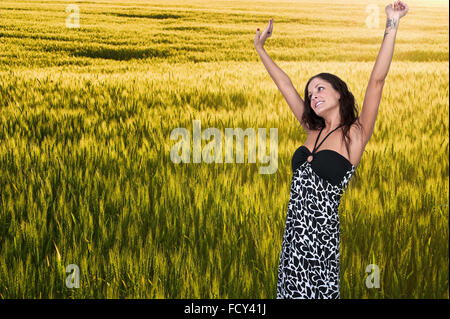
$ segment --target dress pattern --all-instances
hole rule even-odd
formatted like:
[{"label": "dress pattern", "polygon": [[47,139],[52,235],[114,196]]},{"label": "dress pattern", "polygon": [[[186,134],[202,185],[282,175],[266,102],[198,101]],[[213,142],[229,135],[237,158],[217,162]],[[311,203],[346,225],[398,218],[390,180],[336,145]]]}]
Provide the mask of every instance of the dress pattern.
[{"label": "dress pattern", "polygon": [[340,299],[339,255],[340,243],[340,229],[338,208],[344,191],[355,171],[355,167],[351,164],[351,169],[347,170],[340,184],[336,185],[332,184],[320,176],[313,170],[310,162],[304,161],[293,173],[288,208],[278,271],[277,294],[277,299],[293,298],[304,299]]}]

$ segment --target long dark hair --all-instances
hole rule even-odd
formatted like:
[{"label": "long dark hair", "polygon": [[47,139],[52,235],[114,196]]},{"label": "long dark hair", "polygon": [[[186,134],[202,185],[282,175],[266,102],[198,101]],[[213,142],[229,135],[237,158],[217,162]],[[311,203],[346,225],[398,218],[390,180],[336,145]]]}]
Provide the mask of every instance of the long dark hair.
[{"label": "long dark hair", "polygon": [[340,96],[339,102],[340,106],[340,113],[342,129],[343,131],[344,141],[348,154],[350,154],[349,145],[351,139],[349,135],[349,131],[352,124],[356,122],[356,124],[361,130],[361,123],[359,122],[358,111],[356,107],[357,104],[353,95],[349,90],[345,82],[335,75],[328,73],[320,73],[310,78],[306,84],[304,94],[304,111],[302,117],[302,122],[305,123],[309,130],[318,130],[325,127],[325,120],[316,114],[311,107],[311,102],[308,93],[308,84],[315,78],[319,78],[331,84],[333,88],[339,92]]}]

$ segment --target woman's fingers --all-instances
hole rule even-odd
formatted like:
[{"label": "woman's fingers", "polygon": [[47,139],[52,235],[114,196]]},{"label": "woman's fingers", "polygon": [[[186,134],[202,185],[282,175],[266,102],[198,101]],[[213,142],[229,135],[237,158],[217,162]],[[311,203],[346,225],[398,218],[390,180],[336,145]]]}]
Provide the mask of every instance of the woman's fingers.
[{"label": "woman's fingers", "polygon": [[260,32],[259,27],[256,32],[256,34],[254,40],[255,45],[259,44],[260,40]]},{"label": "woman's fingers", "polygon": [[392,4],[387,5],[385,9],[387,15],[390,16],[394,15],[398,17],[399,18],[401,18],[407,14],[409,8],[408,8],[407,4],[399,0],[398,1],[394,1],[394,2],[393,6]]},{"label": "woman's fingers", "polygon": [[[272,20],[273,19],[269,20],[269,22],[267,26],[262,32],[260,36],[262,38],[270,37],[272,35],[273,25]],[[256,29],[259,30],[259,29],[260,28]]]},{"label": "woman's fingers", "polygon": [[404,3],[401,1],[396,1],[394,6],[395,10],[404,10],[406,8],[405,3]]},{"label": "woman's fingers", "polygon": [[408,8],[407,4],[402,2],[403,1],[399,1],[401,6],[402,10],[404,10]]},{"label": "woman's fingers", "polygon": [[397,0],[397,5],[395,9],[395,10],[399,12],[399,16],[400,18],[404,16],[405,16],[408,11],[408,7],[407,4],[399,0],[398,2]]},{"label": "woman's fingers", "polygon": [[273,19],[272,17],[269,21],[267,31],[268,29],[267,33],[269,38],[272,35],[273,31]]},{"label": "woman's fingers", "polygon": [[270,19],[268,24],[267,26],[262,33],[260,33],[260,29],[258,27],[255,35],[254,42],[255,46],[263,46],[265,42],[266,39],[272,35],[273,25],[273,19]]}]

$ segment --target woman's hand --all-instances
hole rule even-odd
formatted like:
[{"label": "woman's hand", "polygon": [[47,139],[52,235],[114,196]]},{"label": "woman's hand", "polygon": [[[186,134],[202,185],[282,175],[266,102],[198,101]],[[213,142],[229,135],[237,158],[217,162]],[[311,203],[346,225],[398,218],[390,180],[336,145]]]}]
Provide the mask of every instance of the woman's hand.
[{"label": "woman's hand", "polygon": [[405,16],[408,11],[408,7],[406,3],[404,3],[401,1],[395,1],[394,3],[394,7],[392,7],[392,4],[387,5],[385,9],[387,17],[388,18],[397,18],[398,20],[402,17]]},{"label": "woman's hand", "polygon": [[267,26],[261,34],[260,36],[259,28],[258,28],[254,39],[254,43],[255,49],[262,49],[267,38],[272,36],[273,30],[273,18],[271,18]]}]

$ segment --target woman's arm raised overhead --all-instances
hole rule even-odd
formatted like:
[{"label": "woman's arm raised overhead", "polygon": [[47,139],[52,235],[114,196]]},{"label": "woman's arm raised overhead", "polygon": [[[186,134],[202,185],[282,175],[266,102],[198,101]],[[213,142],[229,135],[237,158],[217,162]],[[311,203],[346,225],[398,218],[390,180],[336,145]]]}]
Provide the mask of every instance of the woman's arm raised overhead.
[{"label": "woman's arm raised overhead", "polygon": [[265,40],[273,34],[273,19],[270,19],[268,25],[264,31],[260,34],[258,28],[254,41],[255,49],[256,49],[261,59],[269,74],[281,92],[291,109],[297,119],[306,131],[308,131],[307,127],[301,121],[304,109],[304,102],[294,87],[292,82],[286,73],[277,66],[264,49]]},{"label": "woman's arm raised overhead", "polygon": [[401,1],[396,1],[393,8],[390,3],[385,9],[387,17],[386,23],[386,27],[381,47],[372,72],[369,81],[366,91],[364,100],[360,116],[360,120],[363,130],[363,138],[364,144],[367,144],[373,132],[385,79],[389,70],[390,64],[392,60],[396,35],[399,23],[401,17],[405,16],[408,10],[408,6]]}]

